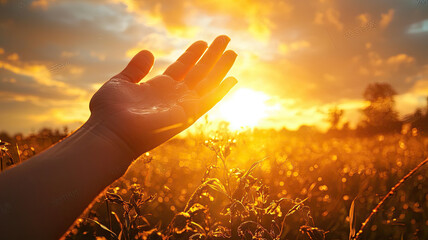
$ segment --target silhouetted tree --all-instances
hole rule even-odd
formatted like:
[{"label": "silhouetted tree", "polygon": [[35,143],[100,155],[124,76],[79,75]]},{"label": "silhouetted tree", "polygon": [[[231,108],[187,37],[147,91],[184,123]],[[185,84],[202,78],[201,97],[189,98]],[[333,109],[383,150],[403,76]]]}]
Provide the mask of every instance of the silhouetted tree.
[{"label": "silhouetted tree", "polygon": [[329,109],[328,114],[328,121],[330,124],[330,129],[333,130],[338,130],[340,122],[341,122],[344,112],[344,110],[340,109],[336,106],[334,107]]},{"label": "silhouetted tree", "polygon": [[420,131],[426,134],[428,133],[428,96],[427,99],[427,104],[426,109],[424,114],[424,112],[421,108],[417,108],[413,114],[407,115],[404,119],[404,120],[406,123],[410,123],[412,127],[416,128]]},{"label": "silhouetted tree", "polygon": [[363,111],[365,118],[362,123],[362,128],[364,128],[367,133],[380,133],[393,132],[400,131],[401,124],[398,118],[398,114],[395,110],[395,103],[394,96],[397,94],[390,84],[386,83],[372,83],[374,84],[369,84],[364,92],[364,96],[365,100],[370,102],[369,106],[366,107]]}]

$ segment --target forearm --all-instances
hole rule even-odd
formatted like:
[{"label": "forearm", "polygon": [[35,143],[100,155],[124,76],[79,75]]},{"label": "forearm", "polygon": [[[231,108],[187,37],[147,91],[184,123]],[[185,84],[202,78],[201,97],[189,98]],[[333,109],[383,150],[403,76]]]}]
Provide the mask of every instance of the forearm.
[{"label": "forearm", "polygon": [[120,141],[104,129],[100,131],[101,125],[89,121],[85,125],[64,140],[25,162],[0,174],[0,234],[7,239],[58,239],[102,190],[124,174],[132,160],[133,156]]}]

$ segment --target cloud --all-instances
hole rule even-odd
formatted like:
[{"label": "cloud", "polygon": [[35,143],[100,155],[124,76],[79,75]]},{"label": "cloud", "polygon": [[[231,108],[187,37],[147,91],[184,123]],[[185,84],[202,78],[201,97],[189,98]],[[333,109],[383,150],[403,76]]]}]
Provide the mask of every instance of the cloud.
[{"label": "cloud", "polygon": [[106,58],[106,54],[105,54],[98,52],[94,51],[90,51],[90,56],[100,61],[104,61]]},{"label": "cloud", "polygon": [[411,34],[419,34],[428,32],[428,19],[425,19],[425,20],[411,24],[408,28],[407,32]]},{"label": "cloud", "polygon": [[414,58],[405,54],[397,54],[399,55],[392,56],[388,58],[387,63],[390,64],[405,64],[412,63],[416,60]]},{"label": "cloud", "polygon": [[289,44],[283,43],[279,44],[279,51],[284,54],[287,54],[291,52],[301,50],[310,47],[310,43],[309,42],[304,40],[299,40],[301,41],[296,41]]},{"label": "cloud", "polygon": [[370,15],[366,13],[365,13],[358,15],[357,18],[360,22],[361,25],[363,26],[369,23],[370,19]]},{"label": "cloud", "polygon": [[383,14],[382,12],[381,17],[381,19],[379,24],[381,28],[385,28],[390,24],[393,19],[395,11],[394,9],[389,9],[387,13]]},{"label": "cloud", "polygon": [[7,58],[7,60],[11,61],[15,61],[19,60],[19,55],[17,53],[14,53],[10,54]]},{"label": "cloud", "polygon": [[62,51],[61,53],[61,57],[68,58],[74,57],[80,54],[79,53],[79,52],[66,51]]},{"label": "cloud", "polygon": [[51,77],[51,73],[46,66],[38,64],[29,64],[23,63],[13,64],[0,60],[0,69],[3,69],[18,75],[29,77],[37,83],[42,86],[49,87],[54,87],[61,88],[63,93],[69,95],[82,96],[87,94],[87,92],[81,89],[72,87],[62,81],[55,80]]},{"label": "cloud", "polygon": [[31,3],[31,7],[36,8],[40,8],[46,10],[51,3],[56,1],[54,0],[36,0]]},{"label": "cloud", "polygon": [[416,82],[413,87],[412,86],[411,92],[422,96],[427,94],[428,92],[428,79],[423,79],[425,80],[420,80],[416,81]]},{"label": "cloud", "polygon": [[[297,126],[301,123],[314,124],[322,119],[323,111],[334,103],[350,110],[349,118],[358,119],[357,108],[365,87],[370,83],[379,81],[389,83],[402,95],[409,94],[402,101],[412,103],[407,106],[416,106],[409,96],[422,96],[425,89],[423,81],[428,74],[424,69],[427,64],[426,36],[428,21],[423,8],[415,6],[413,1],[392,0],[388,2],[366,0],[356,1],[327,1],[239,0],[235,1],[195,0],[172,1],[124,0],[65,0],[59,1],[40,0],[36,1],[3,1],[0,10],[0,50],[1,92],[0,103],[18,107],[23,112],[9,108],[5,111],[28,121],[30,115],[40,123],[49,120],[43,119],[43,115],[67,115],[65,108],[75,113],[80,106],[72,103],[88,101],[98,86],[122,69],[133,55],[142,49],[152,50],[156,58],[155,67],[149,77],[162,72],[165,67],[174,60],[194,41],[201,39],[209,41],[219,34],[228,34],[232,39],[229,47],[238,53],[237,61],[230,73],[240,80],[239,85],[264,92],[280,103],[283,108],[278,114],[284,114],[277,122],[291,122]],[[18,118],[0,123],[3,128],[18,129]],[[71,121],[72,117],[57,117],[57,121]],[[422,91],[415,92],[416,85]]]},{"label": "cloud", "polygon": [[340,20],[340,13],[338,11],[331,8],[327,10],[325,14],[325,17],[328,22],[333,25],[339,30],[341,31],[343,29],[343,25]]},{"label": "cloud", "polygon": [[271,14],[275,11],[281,11],[282,14],[287,14],[291,11],[291,7],[283,1],[249,1],[251,0],[223,1],[212,0],[204,1],[192,1],[188,0],[180,1],[169,1],[165,0],[159,1],[113,0],[111,2],[125,4],[129,12],[135,13],[142,17],[150,25],[163,25],[172,34],[182,37],[193,37],[206,28],[221,28],[226,25],[235,31],[248,32],[254,37],[262,41],[267,41],[270,37],[275,26],[271,20]]},{"label": "cloud", "polygon": [[127,49],[126,56],[130,58],[131,58],[143,49],[146,49],[152,52],[156,58],[168,56],[169,55],[176,50],[176,47],[174,43],[175,40],[162,35],[157,33],[150,33],[138,42],[137,46],[134,47],[128,50]]}]

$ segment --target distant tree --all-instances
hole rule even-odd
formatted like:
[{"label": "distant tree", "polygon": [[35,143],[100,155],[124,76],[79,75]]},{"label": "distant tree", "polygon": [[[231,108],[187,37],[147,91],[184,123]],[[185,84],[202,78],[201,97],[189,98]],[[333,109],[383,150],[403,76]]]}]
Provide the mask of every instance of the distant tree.
[{"label": "distant tree", "polygon": [[363,95],[366,101],[370,103],[363,111],[365,118],[362,125],[369,133],[379,133],[395,131],[400,130],[401,125],[398,119],[398,114],[395,108],[395,103],[394,96],[397,94],[390,84],[386,83],[374,83],[368,85]]},{"label": "distant tree", "polygon": [[301,137],[310,138],[317,136],[319,136],[320,133],[318,129],[314,126],[305,125],[301,125],[296,131],[297,136]]},{"label": "distant tree", "polygon": [[336,106],[331,108],[330,108],[328,112],[328,121],[330,125],[330,129],[333,130],[337,130],[339,129],[339,125],[343,117],[344,111],[345,110],[340,109]]},{"label": "distant tree", "polygon": [[349,122],[345,122],[342,127],[342,130],[347,131],[351,130],[350,129],[350,123]]},{"label": "distant tree", "polygon": [[428,96],[427,99],[427,104],[425,112],[425,114],[421,108],[417,108],[414,113],[406,116],[404,120],[405,122],[410,123],[412,127],[416,128],[420,131],[426,134],[427,132],[428,134]]},{"label": "distant tree", "polygon": [[2,131],[1,133],[0,131],[0,139],[1,141],[11,143],[12,141],[12,137],[6,132]]}]

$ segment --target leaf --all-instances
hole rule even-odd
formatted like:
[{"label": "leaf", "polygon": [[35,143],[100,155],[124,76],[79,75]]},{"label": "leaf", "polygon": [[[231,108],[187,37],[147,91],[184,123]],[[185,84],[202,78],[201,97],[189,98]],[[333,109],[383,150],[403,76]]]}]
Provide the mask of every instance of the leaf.
[{"label": "leaf", "polygon": [[301,226],[299,230],[300,232],[308,237],[312,240],[323,240],[325,239],[325,235],[327,232],[321,229],[314,227],[303,225],[305,226]]},{"label": "leaf", "polygon": [[120,231],[118,239],[121,240],[123,231],[123,225],[119,218],[119,217],[116,213],[112,211],[111,214],[114,215],[115,218],[118,223],[119,223],[121,231]]},{"label": "leaf", "polygon": [[[267,234],[268,236],[272,237],[268,230],[267,230],[260,224],[256,222],[252,221],[244,221],[246,222],[242,222],[238,227],[237,232],[238,230],[238,235],[243,239],[245,239],[246,233],[250,233],[250,235],[256,235],[258,231],[259,233],[262,232],[263,232]],[[267,238],[262,238],[265,239]]]},{"label": "leaf", "polygon": [[220,182],[214,181],[211,183],[207,183],[207,187],[208,186],[214,190],[218,192],[222,193],[226,195],[228,195],[224,187]]},{"label": "leaf", "polygon": [[253,163],[251,166],[245,173],[242,177],[242,179],[244,179],[255,169],[257,165],[267,159],[267,157],[266,157],[262,159]]},{"label": "leaf", "polygon": [[192,216],[199,212],[202,212],[207,211],[207,208],[204,206],[198,203],[195,203],[193,206],[188,209],[187,213],[191,214]]},{"label": "leaf", "polygon": [[89,218],[85,218],[85,219],[93,222],[103,229],[104,230],[108,232],[114,237],[117,239],[118,238],[116,234],[111,230],[99,222],[95,220]]},{"label": "leaf", "polygon": [[245,192],[244,188],[245,188],[246,179],[259,163],[263,162],[263,161],[268,158],[266,157],[262,159],[253,163],[249,169],[245,172],[239,180],[239,184],[232,195],[232,198],[238,200],[242,200],[243,197]]},{"label": "leaf", "polygon": [[287,216],[291,215],[292,214],[297,211],[300,207],[308,198],[306,198],[303,200],[298,202],[290,209],[286,215]]},{"label": "leaf", "polygon": [[355,202],[356,198],[355,197],[353,201],[352,201],[349,213],[350,232],[349,236],[349,240],[350,240],[354,239],[356,232],[356,219],[355,206]]},{"label": "leaf", "polygon": [[269,206],[265,209],[266,214],[271,214],[275,213],[276,210],[284,200],[291,201],[293,200],[286,198],[280,198],[282,199],[272,201]]},{"label": "leaf", "polygon": [[149,196],[140,203],[141,205],[152,202],[155,198],[156,200],[157,195],[156,193],[154,194]]},{"label": "leaf", "polygon": [[205,236],[203,234],[199,233],[196,233],[192,235],[188,238],[191,240],[205,239]]},{"label": "leaf", "polygon": [[202,192],[208,187],[213,189],[214,190],[224,194],[230,199],[232,198],[227,194],[227,193],[222,183],[216,178],[208,178],[205,182],[198,186],[198,187],[193,193],[186,204],[186,206],[184,210],[184,212],[187,212],[192,205],[196,202]]},{"label": "leaf", "polygon": [[120,195],[113,193],[111,193],[107,192],[106,195],[107,200],[112,202],[115,203],[119,204],[123,204],[124,201],[123,200]]},{"label": "leaf", "polygon": [[202,233],[205,234],[205,230],[202,226],[197,223],[193,221],[190,221],[189,225],[190,227],[194,227],[196,230],[197,231]]},{"label": "leaf", "polygon": [[143,222],[144,220],[144,223],[148,226],[150,226],[150,224],[146,217],[142,216],[138,216],[140,217]]},{"label": "leaf", "polygon": [[130,199],[130,203],[131,205],[134,209],[137,214],[138,217],[141,213],[141,212],[138,206],[137,205],[136,200],[135,202],[135,197],[131,197]]}]

